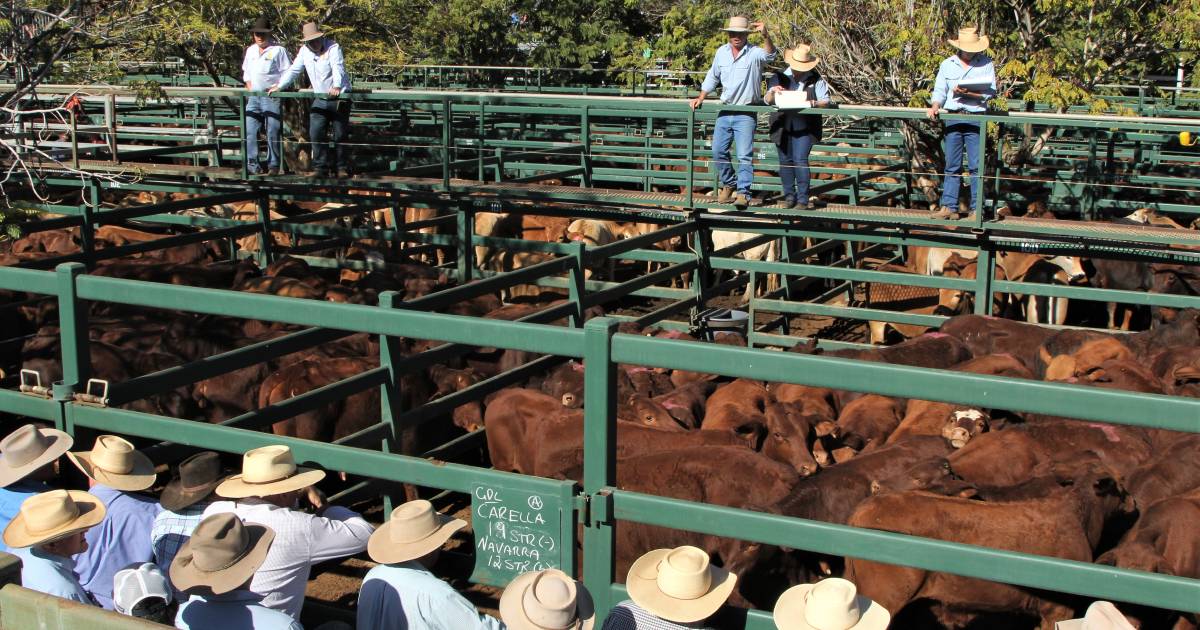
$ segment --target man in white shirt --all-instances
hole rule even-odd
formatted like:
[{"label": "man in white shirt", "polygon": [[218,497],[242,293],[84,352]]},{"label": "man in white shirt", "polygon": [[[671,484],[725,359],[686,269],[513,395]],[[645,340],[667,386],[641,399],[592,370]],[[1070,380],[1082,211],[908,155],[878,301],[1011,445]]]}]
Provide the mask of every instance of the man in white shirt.
[{"label": "man in white shirt", "polygon": [[[311,566],[316,563],[357,554],[365,549],[374,529],[358,514],[344,507],[328,506],[312,486],[325,477],[324,471],[296,467],[290,448],[276,444],[248,451],[243,457],[243,473],[228,478],[217,487],[216,494],[232,501],[216,501],[205,510],[204,516],[232,512],[247,523],[264,525],[275,531],[275,538],[264,562],[254,575],[248,590],[263,597],[262,605],[299,619]],[[318,513],[310,514],[296,509],[301,494],[306,494]]]},{"label": "man in white shirt", "polygon": [[[286,88],[297,78],[302,70],[306,71],[312,91],[316,96],[310,108],[309,135],[312,144],[311,175],[320,176],[350,176],[349,159],[345,144],[347,138],[351,104],[349,100],[337,98],[343,93],[351,90],[349,77],[345,70],[342,50],[337,43],[324,36],[315,22],[303,24],[302,37],[304,45],[297,54],[297,58],[275,86],[269,89],[267,93]],[[327,153],[327,133],[331,126],[335,157],[331,161]]]},{"label": "man in white shirt", "polygon": [[[254,43],[246,49],[242,67],[245,89],[258,92],[264,91],[277,84],[284,71],[292,64],[285,49],[273,40],[271,24],[265,16],[260,16],[253,24],[251,31]],[[246,105],[246,146],[245,155],[248,173],[255,174],[262,172],[258,157],[258,133],[265,125],[268,150],[267,175],[278,175],[280,166],[280,144],[282,124],[281,115],[281,104],[279,100],[263,96],[249,96]]]}]

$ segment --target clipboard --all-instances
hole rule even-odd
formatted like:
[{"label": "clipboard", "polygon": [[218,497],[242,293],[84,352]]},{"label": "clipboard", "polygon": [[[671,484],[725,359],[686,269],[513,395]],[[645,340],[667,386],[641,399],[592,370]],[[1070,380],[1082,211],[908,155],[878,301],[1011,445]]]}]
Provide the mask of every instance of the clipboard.
[{"label": "clipboard", "polygon": [[799,90],[787,90],[775,93],[774,99],[774,103],[777,109],[784,110],[791,110],[806,109],[812,106],[811,102],[806,100],[807,94]]},{"label": "clipboard", "polygon": [[983,80],[973,79],[959,82],[956,87],[965,89],[972,92],[982,92],[991,89],[992,81],[991,79]]}]

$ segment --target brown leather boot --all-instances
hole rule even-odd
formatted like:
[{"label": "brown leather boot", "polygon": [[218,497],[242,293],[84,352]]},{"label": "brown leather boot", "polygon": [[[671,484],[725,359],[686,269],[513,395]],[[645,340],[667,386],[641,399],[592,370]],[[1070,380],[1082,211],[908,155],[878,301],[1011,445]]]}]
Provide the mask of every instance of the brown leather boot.
[{"label": "brown leather boot", "polygon": [[718,203],[725,204],[731,203],[734,196],[734,189],[731,187],[722,187],[718,190],[717,201]]}]

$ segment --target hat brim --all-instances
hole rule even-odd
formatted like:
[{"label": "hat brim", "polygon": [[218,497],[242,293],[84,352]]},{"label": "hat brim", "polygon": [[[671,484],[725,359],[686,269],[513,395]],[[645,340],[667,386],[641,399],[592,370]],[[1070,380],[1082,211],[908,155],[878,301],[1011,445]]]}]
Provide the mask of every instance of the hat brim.
[{"label": "hat brim", "polygon": [[215,490],[216,494],[223,498],[237,499],[253,497],[264,497],[276,495],[309,487],[321,481],[326,475],[325,470],[302,468],[297,468],[296,474],[276,482],[264,483],[246,483],[241,474],[230,476],[219,484]]},{"label": "hat brim", "polygon": [[368,556],[377,563],[390,564],[409,561],[423,557],[440,548],[453,533],[468,525],[465,521],[439,513],[434,515],[438,522],[438,528],[428,536],[417,541],[406,543],[396,543],[390,538],[394,523],[389,520],[373,532],[369,539],[367,548]]},{"label": "hat brim", "polygon": [[270,28],[251,28],[249,32],[253,34],[269,34],[273,32]]},{"label": "hat brim", "polygon": [[[503,592],[498,606],[501,618],[507,628],[514,630],[546,630],[530,620],[523,607],[524,595],[540,572],[532,571],[517,576],[509,583]],[[576,588],[576,623],[568,628],[572,630],[593,630],[595,622],[595,608],[590,593],[579,580],[574,580]]]},{"label": "hat brim", "polygon": [[1073,619],[1061,621],[1055,624],[1055,630],[1082,630],[1084,627],[1085,620],[1081,618],[1079,619]]},{"label": "hat brim", "polygon": [[181,479],[175,478],[165,486],[160,496],[159,503],[165,509],[173,512],[177,512],[193,505],[211,495],[216,488],[222,483],[223,478],[218,478],[211,482],[192,489],[183,488]]},{"label": "hat brim", "polygon": [[324,36],[324,32],[319,32],[307,37],[301,37],[301,42],[306,42],[314,40]]},{"label": "hat brim", "polygon": [[67,457],[89,478],[97,483],[117,490],[131,492],[144,490],[150,488],[154,484],[156,477],[154,466],[150,459],[139,451],[132,451],[133,466],[129,473],[119,474],[106,471],[94,465],[91,458],[91,452],[66,452]]},{"label": "hat brim", "polygon": [[4,530],[2,539],[9,548],[24,548],[52,542],[71,534],[91,528],[103,521],[107,511],[102,500],[87,492],[76,490],[68,490],[69,496],[79,509],[80,514],[70,522],[51,531],[32,533],[28,531],[26,518],[19,512]]},{"label": "hat brim", "polygon": [[988,36],[981,36],[978,42],[968,44],[964,44],[956,39],[948,40],[950,45],[966,52],[976,53],[986,51],[990,46],[990,41]]},{"label": "hat brim", "polygon": [[67,433],[53,429],[36,429],[43,436],[52,438],[53,441],[43,454],[27,463],[19,466],[11,467],[7,465],[4,457],[0,454],[0,488],[6,487],[22,479],[31,473],[46,465],[51,463],[69,451],[73,444],[73,438]]},{"label": "hat brim", "polygon": [[[820,630],[806,623],[804,614],[806,607],[806,596],[815,584],[802,584],[791,587],[780,596],[773,611],[773,620],[778,630]],[[859,621],[846,630],[885,630],[891,621],[890,612],[884,607],[859,593],[855,599],[861,613]]]},{"label": "hat brim", "polygon": [[669,596],[659,589],[656,578],[647,578],[642,575],[657,575],[657,565],[672,551],[668,549],[658,549],[649,552],[637,559],[630,568],[626,578],[626,586],[629,596],[638,606],[658,617],[678,623],[693,623],[710,617],[727,601],[737,581],[737,576],[722,568],[709,565],[711,579],[709,591],[696,599],[684,600]]},{"label": "hat brim", "polygon": [[795,71],[804,72],[810,71],[820,63],[820,58],[817,58],[809,62],[798,62],[792,61],[789,57],[786,60],[788,67]]},{"label": "hat brim", "polygon": [[201,596],[220,595],[237,589],[248,582],[265,560],[275,535],[274,530],[262,525],[246,522],[244,526],[250,539],[251,549],[239,560],[228,567],[217,571],[204,571],[195,566],[191,546],[192,538],[185,542],[173,560],[169,568],[169,577],[175,588],[181,591]]},{"label": "hat brim", "polygon": [[728,33],[747,34],[753,31],[748,28],[723,28],[722,31]]}]

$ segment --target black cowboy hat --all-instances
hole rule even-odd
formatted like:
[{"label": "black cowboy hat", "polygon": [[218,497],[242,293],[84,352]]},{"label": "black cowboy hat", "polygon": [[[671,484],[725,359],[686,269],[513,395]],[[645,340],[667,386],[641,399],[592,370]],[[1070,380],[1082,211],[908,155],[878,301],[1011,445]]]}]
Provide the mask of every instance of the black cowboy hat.
[{"label": "black cowboy hat", "polygon": [[260,16],[255,21],[250,30],[251,33],[258,33],[269,34],[273,32],[269,19],[265,16]]},{"label": "black cowboy hat", "polygon": [[221,464],[217,453],[205,450],[182,461],[179,465],[178,476],[166,485],[160,497],[160,503],[164,509],[177,512],[208,497],[223,479]]}]

